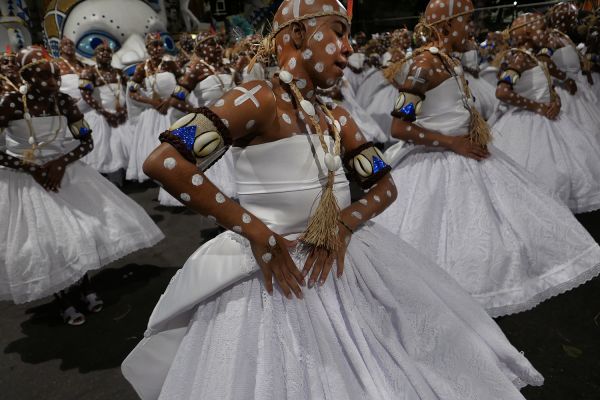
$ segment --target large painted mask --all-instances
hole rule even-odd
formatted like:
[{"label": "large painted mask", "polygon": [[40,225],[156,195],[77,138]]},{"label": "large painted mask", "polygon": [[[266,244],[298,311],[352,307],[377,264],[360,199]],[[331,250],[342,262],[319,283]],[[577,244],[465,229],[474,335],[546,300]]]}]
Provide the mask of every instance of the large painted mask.
[{"label": "large painted mask", "polygon": [[95,47],[106,41],[113,51],[113,66],[118,68],[131,69],[138,63],[147,57],[144,36],[150,32],[160,32],[167,53],[175,54],[177,50],[173,39],[166,30],[166,19],[158,1],[126,0],[52,0],[47,9],[44,21],[44,29],[48,46],[52,54],[58,56],[60,40],[63,36],[69,37],[75,44],[77,55],[85,62],[92,62]]},{"label": "large painted mask", "polygon": [[0,51],[4,51],[8,47],[16,51],[28,46],[32,44],[31,34],[29,30],[29,16],[26,4],[21,0],[0,0]]}]

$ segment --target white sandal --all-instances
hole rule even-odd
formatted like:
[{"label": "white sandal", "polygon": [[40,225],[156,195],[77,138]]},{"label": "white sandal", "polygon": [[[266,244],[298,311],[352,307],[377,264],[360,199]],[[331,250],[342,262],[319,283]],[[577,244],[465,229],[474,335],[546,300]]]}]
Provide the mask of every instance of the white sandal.
[{"label": "white sandal", "polygon": [[65,323],[72,326],[78,326],[83,325],[86,321],[85,316],[78,311],[75,307],[69,306],[66,310],[61,311],[61,315]]},{"label": "white sandal", "polygon": [[94,292],[93,292],[83,296],[83,300],[85,303],[89,312],[96,313],[102,311],[103,307],[104,304],[102,299]]}]

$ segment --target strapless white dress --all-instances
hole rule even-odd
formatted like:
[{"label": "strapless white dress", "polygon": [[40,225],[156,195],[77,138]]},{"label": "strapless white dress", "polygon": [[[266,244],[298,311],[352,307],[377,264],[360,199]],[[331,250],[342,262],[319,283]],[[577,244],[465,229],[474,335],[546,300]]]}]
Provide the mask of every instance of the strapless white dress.
[{"label": "strapless white dress", "polygon": [[[491,144],[489,158],[480,162],[437,147],[413,146],[413,150],[392,172],[399,193],[396,202],[374,219],[432,258],[464,287],[493,317],[528,310],[544,300],[581,284],[600,273],[600,248],[564,205],[553,199],[549,192],[537,186],[533,176]],[[467,134],[470,114],[463,106],[458,83],[451,78],[428,92],[416,124],[449,136]]]},{"label": "strapless white dress", "polygon": [[[76,282],[88,271],[97,269],[136,250],[152,246],[163,238],[163,234],[142,208],[86,164],[78,161],[67,167],[58,193],[48,192],[28,174],[0,167],[0,207],[2,214],[0,221],[0,300],[9,300],[20,303],[36,300],[64,289]],[[80,142],[66,138],[68,130],[66,118],[55,117],[33,117],[32,122],[39,141],[50,140],[59,126],[59,118],[62,120],[62,129],[52,144],[43,148],[37,162],[41,164],[56,158],[76,148]],[[7,153],[19,158],[30,147],[28,143],[29,133],[25,120],[11,121],[5,132],[6,136]]]},{"label": "strapless white dress", "polygon": [[[304,290],[304,300],[288,300],[277,289],[271,297],[265,290],[262,276],[247,240],[232,232],[223,233],[200,247],[173,278],[152,314],[145,337],[123,363],[123,372],[142,399],[299,400],[328,399],[345,400],[384,399],[427,400],[524,399],[516,388],[524,384],[541,384],[543,379],[522,355],[511,346],[494,322],[451,278],[410,246],[375,224],[368,223],[354,234],[348,248],[344,275],[339,279],[330,277],[322,287]],[[240,204],[278,233],[292,239],[305,230],[312,208],[326,180],[325,166],[321,161],[324,155],[316,135],[300,135],[266,144],[233,149]],[[336,173],[334,190],[342,207],[350,203],[349,183],[341,169]],[[293,258],[300,269],[306,257],[298,251],[293,251]]]},{"label": "strapless white dress", "polygon": [[[135,126],[129,154],[128,164],[126,174],[126,179],[142,182],[150,178],[143,173],[142,165],[149,155],[160,143],[158,138],[160,134],[168,129],[179,117],[183,116],[182,112],[174,108],[169,109],[166,115],[163,115],[153,108],[144,104],[142,110],[138,116],[134,116]],[[139,89],[145,96],[152,97],[152,85],[156,81],[156,91],[161,99],[168,99],[171,95],[177,83],[174,75],[169,72],[160,72],[156,74],[145,78],[146,89],[141,88]],[[142,105],[138,103],[137,105],[138,109]],[[135,106],[130,108],[134,110]]]},{"label": "strapless white dress", "polygon": [[386,79],[381,70],[372,70],[366,77],[356,93],[356,97],[358,102],[364,109],[378,124],[381,129],[387,136],[386,142],[391,140],[391,126],[393,118],[391,114],[399,94],[397,89]]},{"label": "strapless white dress", "polygon": [[483,62],[480,67],[480,79],[482,79],[489,83],[492,87],[496,88],[498,81],[498,76],[499,68],[495,67],[487,62]]},{"label": "strapless white dress", "polygon": [[[552,191],[575,213],[591,211],[600,208],[600,147],[594,135],[577,124],[562,110],[558,118],[552,121],[536,113],[514,107],[509,107],[493,126],[494,145],[536,176],[537,182]],[[524,72],[513,89],[522,96],[540,102],[550,102],[550,96],[546,77],[541,67],[538,66]],[[569,100],[562,100],[564,105]]]},{"label": "strapless white dress", "polygon": [[[357,93],[359,89],[362,85],[368,73],[368,69],[360,70],[362,72],[356,73],[349,68],[344,68],[344,76],[347,80],[351,86],[355,93]],[[363,68],[363,64],[359,67]]]},{"label": "strapless white dress", "polygon": [[600,105],[599,100],[592,89],[586,78],[582,73],[579,55],[578,51],[573,46],[569,45],[556,50],[552,56],[552,59],[558,68],[567,73],[568,77],[574,80],[577,84],[578,89],[575,95],[571,95],[567,90],[559,86],[555,88],[560,97],[562,102],[562,110],[580,126],[595,135],[595,140],[600,143]]},{"label": "strapless white dress", "polygon": [[496,86],[490,85],[487,81],[482,78],[476,78],[468,72],[465,72],[465,76],[474,99],[474,103],[477,109],[485,120],[489,121],[489,123],[493,123],[493,119],[496,114],[496,111],[499,105],[499,101],[495,94],[496,90]]},{"label": "strapless white dress", "polygon": [[83,99],[79,87],[79,75],[74,73],[69,74],[61,75],[61,81],[60,92],[67,94],[71,97],[76,100],[76,104],[79,109],[82,113],[88,112],[91,108]]},{"label": "strapless white dress", "polygon": [[261,63],[257,62],[253,67],[252,70],[248,70],[248,66],[244,67],[242,74],[242,83],[250,82],[254,80],[266,80],[266,73],[265,69]]},{"label": "strapless white dress", "polygon": [[390,132],[384,132],[372,116],[358,103],[356,94],[351,85],[344,77],[341,89],[343,100],[342,105],[351,115],[366,140],[376,143],[387,143],[390,139]]},{"label": "strapless white dress", "polygon": [[[191,95],[190,103],[197,107],[203,106],[208,107],[213,104],[227,92],[235,87],[235,83],[232,76],[227,74],[219,74],[219,79],[214,75],[210,76],[198,83]],[[205,172],[206,176],[227,196],[233,198],[237,197],[236,188],[233,175],[233,160],[230,151],[227,151],[218,161]],[[181,202],[160,187],[158,198],[160,204],[165,206],[179,207],[184,205]]]},{"label": "strapless white dress", "polygon": [[[134,132],[128,121],[115,128],[111,127],[103,116],[95,110],[92,109],[84,114],[85,119],[89,124],[93,131],[94,143],[94,150],[81,160],[101,173],[112,173],[127,168],[129,157],[129,149],[133,140]],[[119,103],[125,108],[125,93],[120,84],[116,83],[110,83],[112,84],[96,87],[93,94],[97,101],[107,110],[111,112],[115,112],[117,103],[115,93],[119,93]]]},{"label": "strapless white dress", "polygon": [[200,106],[208,107],[210,106],[219,99],[227,92],[235,87],[235,83],[232,75],[221,73],[217,75],[210,75],[196,85],[191,94],[190,101],[191,104],[197,107],[202,107]]}]

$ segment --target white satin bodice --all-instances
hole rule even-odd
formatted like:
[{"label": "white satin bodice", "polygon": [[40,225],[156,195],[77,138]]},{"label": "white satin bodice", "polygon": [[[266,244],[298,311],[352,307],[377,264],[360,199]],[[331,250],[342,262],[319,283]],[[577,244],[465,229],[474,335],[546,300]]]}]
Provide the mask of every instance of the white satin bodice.
[{"label": "white satin bodice", "polygon": [[198,106],[209,106],[224,95],[228,91],[232,89],[236,85],[231,74],[218,74],[218,78],[216,75],[211,75],[204,79],[196,85],[193,92],[196,97],[198,102]]},{"label": "white satin bodice", "polygon": [[151,97],[152,97],[152,90],[154,86],[154,89],[162,99],[168,98],[173,92],[177,84],[175,75],[170,72],[158,72],[158,73],[145,77],[145,95]]},{"label": "white satin bodice", "polygon": [[79,75],[73,73],[69,73],[71,74],[66,74],[61,76],[61,85],[59,90],[64,93],[75,99],[81,99],[81,93],[79,87]]},{"label": "white satin bodice", "polygon": [[122,86],[118,83],[110,83],[110,84],[99,86],[95,88],[94,93],[94,97],[102,104],[103,108],[109,111],[113,112],[116,110],[117,100],[117,96],[114,94],[118,93],[119,102],[123,107],[125,103],[125,93]]},{"label": "white satin bodice", "polygon": [[266,76],[264,67],[258,62],[253,66],[252,70],[248,70],[248,66],[244,67],[242,74],[242,81],[243,83],[255,80],[265,80]]},{"label": "white satin bodice", "polygon": [[521,96],[534,101],[546,103],[550,101],[550,94],[547,77],[540,65],[523,72],[520,78],[513,87],[514,91]]},{"label": "white satin bodice", "polygon": [[[40,164],[58,157],[73,150],[80,143],[72,139],[71,135],[68,131],[68,123],[66,117],[62,116],[49,116],[47,117],[33,117],[31,121],[33,128],[33,134],[37,143],[41,143],[48,142],[48,144],[39,146],[39,153],[36,157],[36,163]],[[22,158],[25,151],[31,150],[32,146],[29,142],[30,134],[30,129],[25,119],[10,121],[5,131],[5,138],[6,152],[11,155],[18,158]],[[56,138],[53,137],[56,130]]]},{"label": "white satin bodice", "polygon": [[581,68],[579,54],[575,48],[571,44],[563,47],[556,50],[552,56],[552,59],[558,68],[563,71],[567,73],[572,79],[574,75],[580,74]]},{"label": "white satin bodice", "polygon": [[460,57],[462,65],[466,68],[468,68],[472,70],[476,70],[479,69],[480,60],[479,59],[479,55],[477,50],[469,50],[469,51],[462,53]]},{"label": "white satin bodice", "polygon": [[[317,135],[298,135],[276,141],[242,148],[235,147],[231,149],[235,167],[235,177],[240,204],[250,212],[260,219],[272,230],[282,235],[297,234],[305,231],[311,214],[317,206],[319,197],[327,179],[327,169],[324,163],[324,154]],[[341,167],[336,173],[334,188],[340,207],[344,208],[350,204],[349,184]],[[326,137],[331,149],[334,141],[327,136]]]},{"label": "white satin bodice", "polygon": [[426,97],[423,102],[420,114],[418,114],[415,124],[420,126],[443,134],[449,136],[459,136],[468,133],[470,121],[470,112],[465,108],[462,91],[455,77],[451,77],[426,93]]}]

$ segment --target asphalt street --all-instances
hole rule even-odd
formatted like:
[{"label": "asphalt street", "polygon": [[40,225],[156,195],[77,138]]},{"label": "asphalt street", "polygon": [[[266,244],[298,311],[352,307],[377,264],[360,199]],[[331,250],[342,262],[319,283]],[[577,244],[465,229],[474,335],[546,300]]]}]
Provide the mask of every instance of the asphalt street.
[{"label": "asphalt street", "polygon": [[[136,400],[137,396],[120,374],[120,363],[141,338],[151,311],[172,276],[192,252],[218,232],[209,221],[187,210],[161,207],[156,200],[158,189],[150,184],[129,184],[123,190],[146,209],[166,235],[166,239],[153,248],[139,251],[113,263],[93,275],[93,282],[107,304],[101,314],[89,315],[86,324],[80,327],[65,326],[57,315],[57,308],[51,298],[19,306],[0,301],[0,399],[5,400]],[[521,350],[547,379],[542,388],[525,388],[522,393],[530,400],[600,400],[600,279],[596,279],[583,286],[545,302],[532,311],[498,319],[498,323],[514,345]],[[580,220],[599,242],[600,238],[600,212],[579,216]]]}]

